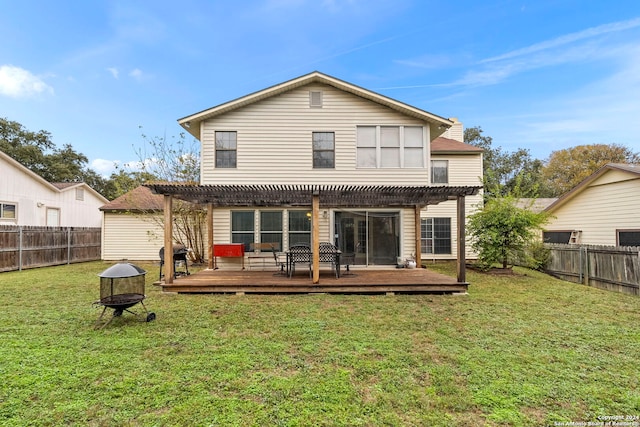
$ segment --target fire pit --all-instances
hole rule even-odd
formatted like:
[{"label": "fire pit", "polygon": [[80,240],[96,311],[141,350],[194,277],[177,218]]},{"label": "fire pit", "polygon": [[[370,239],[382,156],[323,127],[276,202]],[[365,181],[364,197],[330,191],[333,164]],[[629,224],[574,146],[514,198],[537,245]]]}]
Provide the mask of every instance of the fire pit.
[{"label": "fire pit", "polygon": [[[93,304],[105,307],[96,324],[96,328],[103,328],[111,322],[113,318],[121,316],[125,311],[138,316],[140,315],[128,309],[139,303],[143,306],[146,316],[143,321],[149,322],[155,319],[155,313],[149,312],[144,305],[143,301],[145,298],[145,277],[146,271],[130,263],[122,263],[116,264],[99,274],[100,280],[100,300]],[[113,315],[107,322],[100,325],[102,319],[105,313],[108,308],[114,309]]]}]

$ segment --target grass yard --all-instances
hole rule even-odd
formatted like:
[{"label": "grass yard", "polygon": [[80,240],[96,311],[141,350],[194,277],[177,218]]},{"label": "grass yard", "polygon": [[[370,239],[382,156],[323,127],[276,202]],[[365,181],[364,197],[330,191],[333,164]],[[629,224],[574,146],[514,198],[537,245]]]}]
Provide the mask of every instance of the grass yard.
[{"label": "grass yard", "polygon": [[[102,309],[90,306],[99,296],[98,274],[113,263],[96,262],[0,274],[0,425],[7,426],[192,426],[515,426],[566,425],[610,420],[640,422],[640,299],[555,280],[539,273],[519,269],[520,277],[504,277],[468,272],[469,296],[409,295],[388,296],[332,295],[260,296],[210,295],[165,295],[150,284],[158,274],[158,265],[138,264],[147,270],[147,307],[158,315],[156,320],[147,324],[126,313],[101,331],[92,329]],[[454,276],[454,264],[429,265],[429,267]]]}]

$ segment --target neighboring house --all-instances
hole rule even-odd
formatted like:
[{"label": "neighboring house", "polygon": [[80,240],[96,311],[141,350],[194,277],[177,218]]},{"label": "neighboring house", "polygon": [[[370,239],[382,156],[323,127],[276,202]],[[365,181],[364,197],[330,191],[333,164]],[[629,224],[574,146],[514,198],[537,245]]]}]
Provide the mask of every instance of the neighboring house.
[{"label": "neighboring house", "polygon": [[159,249],[164,246],[163,213],[163,196],[152,194],[147,187],[141,186],[129,192],[100,207],[103,216],[102,225],[102,260],[159,260]]},{"label": "neighboring house", "polygon": [[608,164],[588,177],[545,209],[551,216],[543,234],[544,241],[550,243],[577,243],[593,245],[626,246],[640,246],[640,211],[637,204],[640,199],[640,165],[618,164]]},{"label": "neighboring house", "polygon": [[102,218],[99,207],[109,201],[85,183],[50,183],[3,152],[0,153],[0,225],[45,226],[86,227],[101,227]]},{"label": "neighboring house", "polygon": [[[393,265],[418,253],[433,251],[439,257],[456,258],[456,212],[472,213],[475,205],[481,202],[482,151],[461,142],[463,125],[318,72],[314,72],[180,119],[179,123],[201,142],[201,186],[149,185],[155,193],[211,205],[213,243],[243,243],[248,251],[252,243],[271,242],[285,249],[296,243],[313,243],[312,234],[317,233],[319,241],[334,242],[344,253],[355,253],[355,263],[368,266]],[[455,207],[434,206],[450,199]],[[239,262],[229,258],[222,266]],[[426,253],[423,258],[432,258],[433,254]]]},{"label": "neighboring house", "polygon": [[516,207],[523,209],[527,209],[535,213],[538,213],[543,211],[559,198],[521,198],[516,200]]}]

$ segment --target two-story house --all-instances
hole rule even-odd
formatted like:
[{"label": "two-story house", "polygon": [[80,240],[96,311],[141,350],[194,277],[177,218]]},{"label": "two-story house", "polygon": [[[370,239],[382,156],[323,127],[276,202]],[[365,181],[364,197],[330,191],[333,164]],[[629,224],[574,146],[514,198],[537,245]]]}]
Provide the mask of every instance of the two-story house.
[{"label": "two-story house", "polygon": [[3,152],[0,152],[0,170],[2,174],[0,181],[0,225],[41,226],[86,227],[100,227],[102,222],[102,215],[99,210],[108,200],[85,183],[50,183]]},{"label": "two-story house", "polygon": [[[179,123],[201,143],[201,182],[199,186],[156,184],[148,186],[156,193],[165,195],[165,216],[173,197],[210,205],[209,232],[213,243],[242,243],[249,249],[252,243],[275,242],[285,249],[296,243],[304,242],[314,246],[320,241],[332,242],[345,253],[356,253],[355,263],[364,266],[396,265],[399,260],[422,256],[423,251],[464,260],[464,217],[479,200],[482,170],[481,151],[461,142],[461,124],[321,73],[314,72],[180,119]],[[432,156],[432,142],[453,127],[447,137],[440,139]],[[165,246],[171,243],[169,227],[165,226]],[[438,209],[433,206],[448,201],[453,202]],[[454,165],[462,170],[454,173]]]}]

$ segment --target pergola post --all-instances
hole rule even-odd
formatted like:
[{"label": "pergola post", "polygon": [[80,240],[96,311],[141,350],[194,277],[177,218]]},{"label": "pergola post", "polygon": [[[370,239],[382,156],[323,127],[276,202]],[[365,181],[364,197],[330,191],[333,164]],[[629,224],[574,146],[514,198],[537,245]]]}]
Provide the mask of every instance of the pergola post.
[{"label": "pergola post", "polygon": [[213,267],[214,260],[213,253],[213,204],[209,203],[207,205],[207,233],[208,249],[207,268],[211,270]]},{"label": "pergola post", "polygon": [[465,196],[457,196],[457,242],[458,240],[457,249],[457,281],[460,283],[466,283],[466,256],[465,215]]},{"label": "pergola post", "polygon": [[313,284],[319,284],[319,251],[320,245],[319,238],[320,240],[319,223],[319,193],[315,190],[312,197],[312,258],[313,265],[312,280]]},{"label": "pergola post", "polygon": [[421,268],[421,210],[420,206],[416,204],[414,213],[415,223],[415,260],[417,268]]},{"label": "pergola post", "polygon": [[164,278],[165,284],[169,284],[173,283],[174,272],[173,269],[174,265],[173,258],[173,238],[172,234],[173,230],[173,218],[172,213],[173,197],[170,195],[165,195],[164,198]]}]

